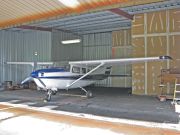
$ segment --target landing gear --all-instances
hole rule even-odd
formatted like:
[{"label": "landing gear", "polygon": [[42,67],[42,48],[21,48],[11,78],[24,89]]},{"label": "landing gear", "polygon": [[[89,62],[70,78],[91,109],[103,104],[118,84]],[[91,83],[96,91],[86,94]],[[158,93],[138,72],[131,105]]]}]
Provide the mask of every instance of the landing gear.
[{"label": "landing gear", "polygon": [[87,99],[88,98],[92,98],[93,96],[92,92],[89,90],[88,91],[85,89],[81,87],[80,87],[82,91],[84,91],[86,94]]},{"label": "landing gear", "polygon": [[53,93],[53,91],[49,89],[48,91],[47,89],[47,93],[46,96],[44,100],[44,102],[49,102],[51,99],[51,97]]},{"label": "landing gear", "polygon": [[91,91],[87,91],[86,96],[88,98],[92,98],[93,96],[92,92]]},{"label": "landing gear", "polygon": [[57,89],[48,89],[47,92],[46,96],[44,100],[44,102],[48,102],[52,99],[51,98],[52,95],[56,95],[57,91]]}]

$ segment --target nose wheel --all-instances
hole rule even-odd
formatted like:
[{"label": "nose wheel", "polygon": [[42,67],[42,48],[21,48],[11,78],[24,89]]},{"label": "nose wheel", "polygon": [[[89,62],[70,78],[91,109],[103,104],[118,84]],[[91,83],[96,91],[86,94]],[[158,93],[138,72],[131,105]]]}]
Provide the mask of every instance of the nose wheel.
[{"label": "nose wheel", "polygon": [[47,92],[46,96],[44,100],[44,102],[49,102],[51,99],[51,95],[52,97],[53,91],[51,90],[47,90]]},{"label": "nose wheel", "polygon": [[44,102],[49,102],[51,100],[51,96],[54,95],[56,95],[57,91],[57,90],[48,89],[47,92],[46,96],[44,100]]}]

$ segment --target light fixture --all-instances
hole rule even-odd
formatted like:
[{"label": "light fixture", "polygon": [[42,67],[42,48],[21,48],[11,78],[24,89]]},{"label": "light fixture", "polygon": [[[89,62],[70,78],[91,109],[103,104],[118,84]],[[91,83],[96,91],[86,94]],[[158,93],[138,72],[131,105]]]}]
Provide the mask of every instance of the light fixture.
[{"label": "light fixture", "polygon": [[59,0],[61,3],[68,7],[74,8],[78,6],[80,3],[79,4],[78,0]]},{"label": "light fixture", "polygon": [[81,41],[81,39],[75,39],[71,40],[66,40],[60,42],[63,44],[67,44],[80,43]]}]

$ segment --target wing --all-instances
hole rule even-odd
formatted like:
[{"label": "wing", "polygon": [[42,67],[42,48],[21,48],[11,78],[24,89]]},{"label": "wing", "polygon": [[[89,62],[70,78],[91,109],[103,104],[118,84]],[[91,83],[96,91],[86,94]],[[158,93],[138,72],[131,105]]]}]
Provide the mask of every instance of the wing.
[{"label": "wing", "polygon": [[164,60],[173,59],[169,56],[160,56],[158,57],[153,57],[137,58],[131,58],[121,59],[117,59],[101,60],[87,61],[83,61],[69,62],[70,65],[75,66],[81,66],[79,67],[86,66],[95,66],[95,68],[94,68],[87,73],[85,74],[81,77],[76,80],[66,87],[69,88],[80,80],[87,76],[88,75],[95,71],[99,68],[103,66],[118,65],[129,64],[138,63],[152,61],[160,61]]},{"label": "wing", "polygon": [[173,59],[169,56],[160,56],[156,57],[152,57],[136,58],[130,58],[116,59],[100,60],[80,61],[73,62],[69,62],[70,65],[79,66],[96,66],[102,63],[105,65],[103,66],[118,65],[130,64],[137,63],[145,62],[154,61],[160,61],[164,60]]}]

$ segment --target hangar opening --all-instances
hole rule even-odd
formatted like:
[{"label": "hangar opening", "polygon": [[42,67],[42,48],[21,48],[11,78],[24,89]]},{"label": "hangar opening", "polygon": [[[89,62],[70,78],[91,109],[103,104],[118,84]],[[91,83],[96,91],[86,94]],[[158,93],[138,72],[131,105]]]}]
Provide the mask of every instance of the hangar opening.
[{"label": "hangar opening", "polygon": [[[43,0],[41,1],[0,1],[0,12],[4,15],[0,17],[0,93],[2,93],[0,103],[9,100],[13,102],[20,99],[27,102],[31,101],[35,103],[34,107],[42,107],[43,105],[54,106],[58,106],[53,110],[73,111],[79,113],[86,113],[111,117],[150,121],[164,123],[179,123],[179,114],[178,109],[179,103],[178,86],[180,82],[179,56],[180,26],[180,2],[177,0],[150,0],[146,1],[140,0],[121,0],[117,1],[111,0],[90,0],[86,1],[80,0],[76,0],[74,5],[68,5],[67,1],[55,0],[51,1]],[[59,88],[59,82],[67,90],[69,90],[68,97],[66,91],[61,93],[61,95],[56,95],[52,98],[52,102],[44,103],[40,103],[38,99],[44,98],[41,89],[47,91],[47,96],[55,94]],[[84,93],[87,97],[90,89],[93,94],[93,98],[87,99],[75,96]],[[140,60],[137,58],[144,58],[144,61],[140,63],[134,63],[135,59]],[[107,61],[113,59],[119,59],[117,64]],[[37,93],[34,91],[25,90],[23,88],[38,89]],[[65,81],[58,82],[58,79],[70,80],[66,85]],[[146,58],[159,60],[149,62]],[[84,88],[84,81],[90,86]],[[70,90],[78,84],[78,89]],[[118,62],[125,62],[127,63],[120,65]],[[54,79],[53,84],[49,81]],[[174,60],[169,60],[171,56]],[[21,83],[27,82],[23,86]],[[176,104],[171,105],[171,101]],[[18,104],[23,101],[17,101]],[[164,61],[158,61],[164,59]]]}]

